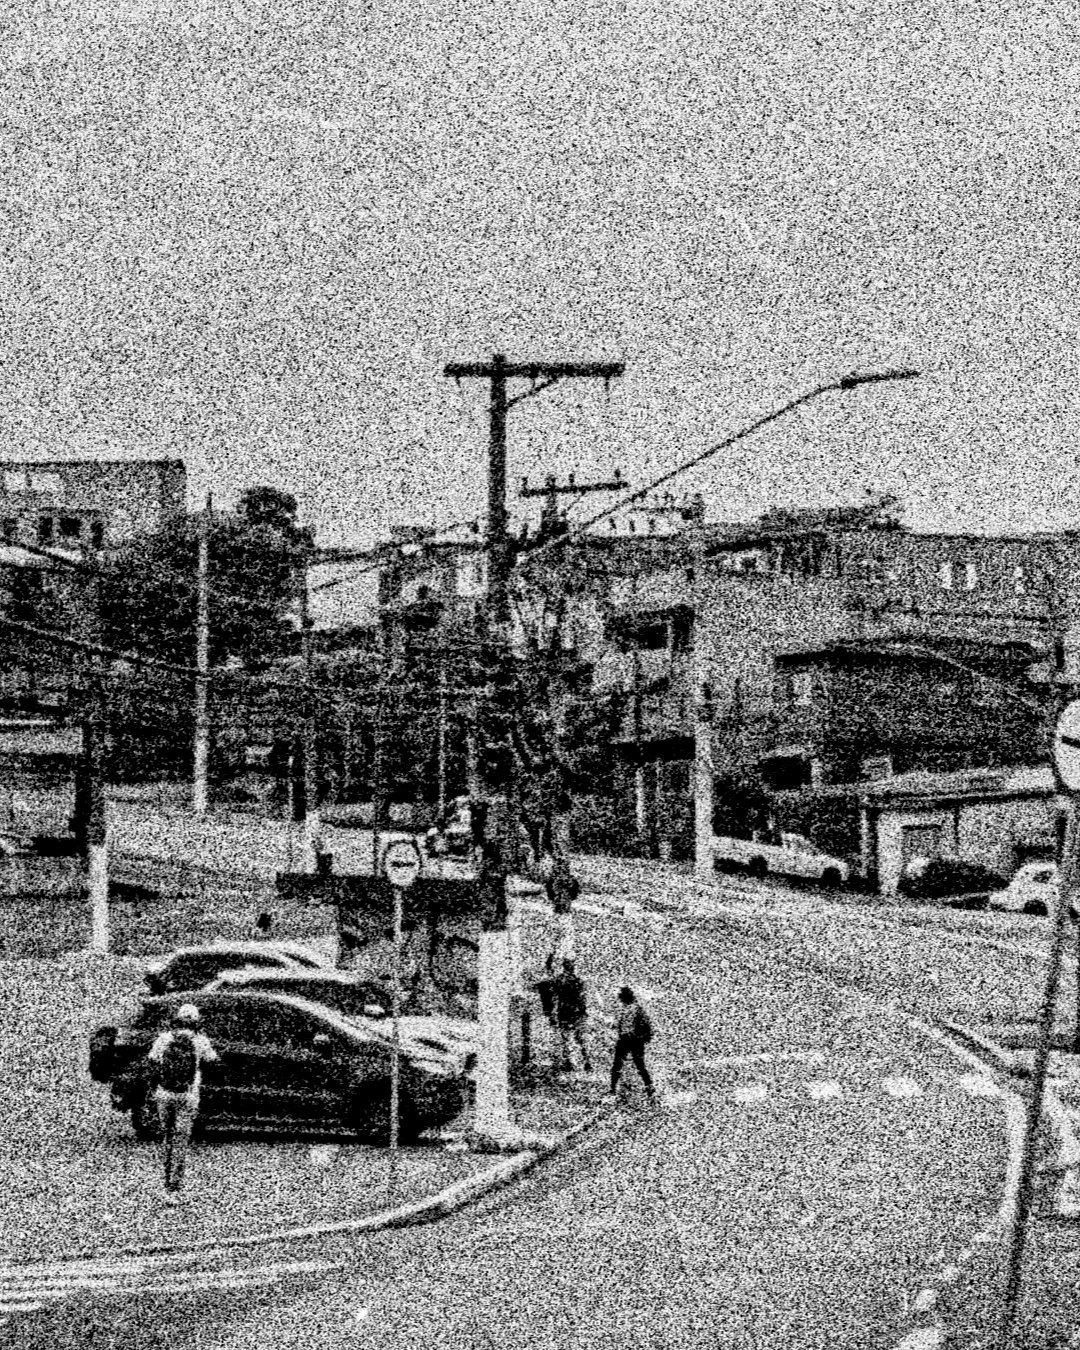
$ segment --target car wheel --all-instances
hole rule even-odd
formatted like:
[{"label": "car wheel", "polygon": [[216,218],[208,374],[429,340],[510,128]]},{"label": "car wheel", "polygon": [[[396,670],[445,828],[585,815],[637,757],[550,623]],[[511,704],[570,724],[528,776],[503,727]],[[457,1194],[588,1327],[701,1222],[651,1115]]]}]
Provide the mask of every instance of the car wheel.
[{"label": "car wheel", "polygon": [[149,1093],[140,1093],[132,1104],[130,1111],[133,1129],[137,1139],[146,1142],[161,1139],[160,1121],[155,1102]]},{"label": "car wheel", "polygon": [[748,870],[750,874],[755,877],[763,877],[767,875],[768,869],[765,859],[759,856],[751,859],[748,864]]},{"label": "car wheel", "polygon": [[821,877],[822,884],[831,888],[838,888],[841,884],[841,875],[837,868],[830,867],[825,869]]},{"label": "car wheel", "polygon": [[[388,1147],[390,1140],[390,1109],[389,1082],[385,1086],[385,1095],[372,1093],[368,1088],[360,1089],[355,1093],[348,1114],[348,1126],[358,1137],[375,1146]],[[411,1106],[407,1099],[402,1097],[399,1103],[399,1142],[405,1142],[414,1137],[418,1131]]]}]

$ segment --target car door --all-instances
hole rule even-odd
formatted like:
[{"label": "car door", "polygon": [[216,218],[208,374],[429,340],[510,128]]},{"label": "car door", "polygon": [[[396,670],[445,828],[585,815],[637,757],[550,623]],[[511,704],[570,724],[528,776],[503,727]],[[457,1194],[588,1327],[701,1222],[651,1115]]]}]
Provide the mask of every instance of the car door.
[{"label": "car door", "polygon": [[250,1120],[312,1122],[335,1117],[340,1093],[340,1049],[338,1032],[301,1008],[267,998],[237,996],[237,1002],[246,1023],[243,1076]]},{"label": "car door", "polygon": [[247,1026],[238,1009],[230,1001],[216,998],[205,998],[200,1002],[201,1028],[219,1058],[203,1063],[200,1102],[200,1117],[228,1121],[247,1119],[250,1109],[250,1091],[247,1084]]}]

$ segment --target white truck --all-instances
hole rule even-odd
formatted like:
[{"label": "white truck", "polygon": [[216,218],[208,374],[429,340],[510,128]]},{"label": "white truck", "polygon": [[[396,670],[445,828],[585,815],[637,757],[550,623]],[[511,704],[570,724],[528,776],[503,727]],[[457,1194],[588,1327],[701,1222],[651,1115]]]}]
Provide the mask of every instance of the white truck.
[{"label": "white truck", "polygon": [[850,881],[851,867],[841,859],[824,853],[803,835],[795,833],[780,833],[780,843],[772,844],[756,839],[743,839],[727,836],[713,836],[713,865],[719,871],[733,871],[741,867],[757,877],[772,874],[816,880],[830,886],[836,886]]}]

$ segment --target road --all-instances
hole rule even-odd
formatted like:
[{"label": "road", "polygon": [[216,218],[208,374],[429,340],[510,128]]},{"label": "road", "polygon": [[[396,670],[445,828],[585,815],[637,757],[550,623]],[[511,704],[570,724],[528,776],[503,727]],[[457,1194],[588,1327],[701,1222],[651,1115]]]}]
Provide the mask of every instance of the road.
[{"label": "road", "polygon": [[[1023,958],[907,926],[837,906],[828,922],[812,900],[793,895],[783,914],[771,899],[765,937],[741,932],[723,917],[724,903],[746,904],[737,894],[718,892],[718,913],[687,924],[642,912],[613,918],[604,894],[579,917],[579,963],[607,999],[622,980],[648,990],[658,1034],[654,1052],[664,1100],[654,1109],[635,1094],[607,1135],[558,1160],[523,1185],[435,1227],[371,1236],[344,1253],[328,1246],[293,1258],[343,1259],[347,1267],[327,1274],[276,1270],[277,1252],[253,1258],[269,1271],[265,1291],[185,1293],[162,1288],[133,1301],[93,1297],[19,1317],[7,1328],[16,1346],[79,1346],[95,1327],[93,1344],[279,1350],[313,1346],[583,1346],[886,1347],[900,1342],[912,1303],[934,1270],[982,1258],[972,1239],[988,1229],[1001,1199],[1008,1162],[1003,1107],[985,1080],[924,1036],[879,997],[898,992],[910,1003],[924,990],[925,945],[941,969],[960,973],[999,959],[1015,987],[1025,984]],[[838,954],[848,962],[839,985],[822,972]],[[941,1001],[955,977],[945,979],[925,988]],[[860,977],[859,961],[877,976],[876,988]]]}]

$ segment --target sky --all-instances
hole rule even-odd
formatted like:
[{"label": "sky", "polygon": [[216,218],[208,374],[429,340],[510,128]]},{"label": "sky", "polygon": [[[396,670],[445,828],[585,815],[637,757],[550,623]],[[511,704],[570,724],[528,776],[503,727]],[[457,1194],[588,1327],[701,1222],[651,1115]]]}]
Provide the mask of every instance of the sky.
[{"label": "sky", "polygon": [[[1076,371],[1078,27],[1074,4],[949,1],[700,4],[700,0],[535,0],[530,5],[369,0],[43,0],[9,9],[0,52],[1,452],[6,456],[135,453],[184,457],[193,502],[211,489],[220,502],[264,481],[293,493],[322,545],[369,545],[401,522],[437,525],[484,515],[487,386],[443,377],[446,361],[519,360],[625,361],[621,381],[567,381],[511,409],[509,420],[510,486],[574,471],[580,483],[620,471],[637,487],[790,399],[849,371],[916,366],[921,379],[825,396],[679,480],[679,491],[704,493],[711,519],[748,520],[771,505],[826,505],[894,492],[915,529],[1000,532],[1077,527]],[[596,495],[576,515],[611,501]]]}]

